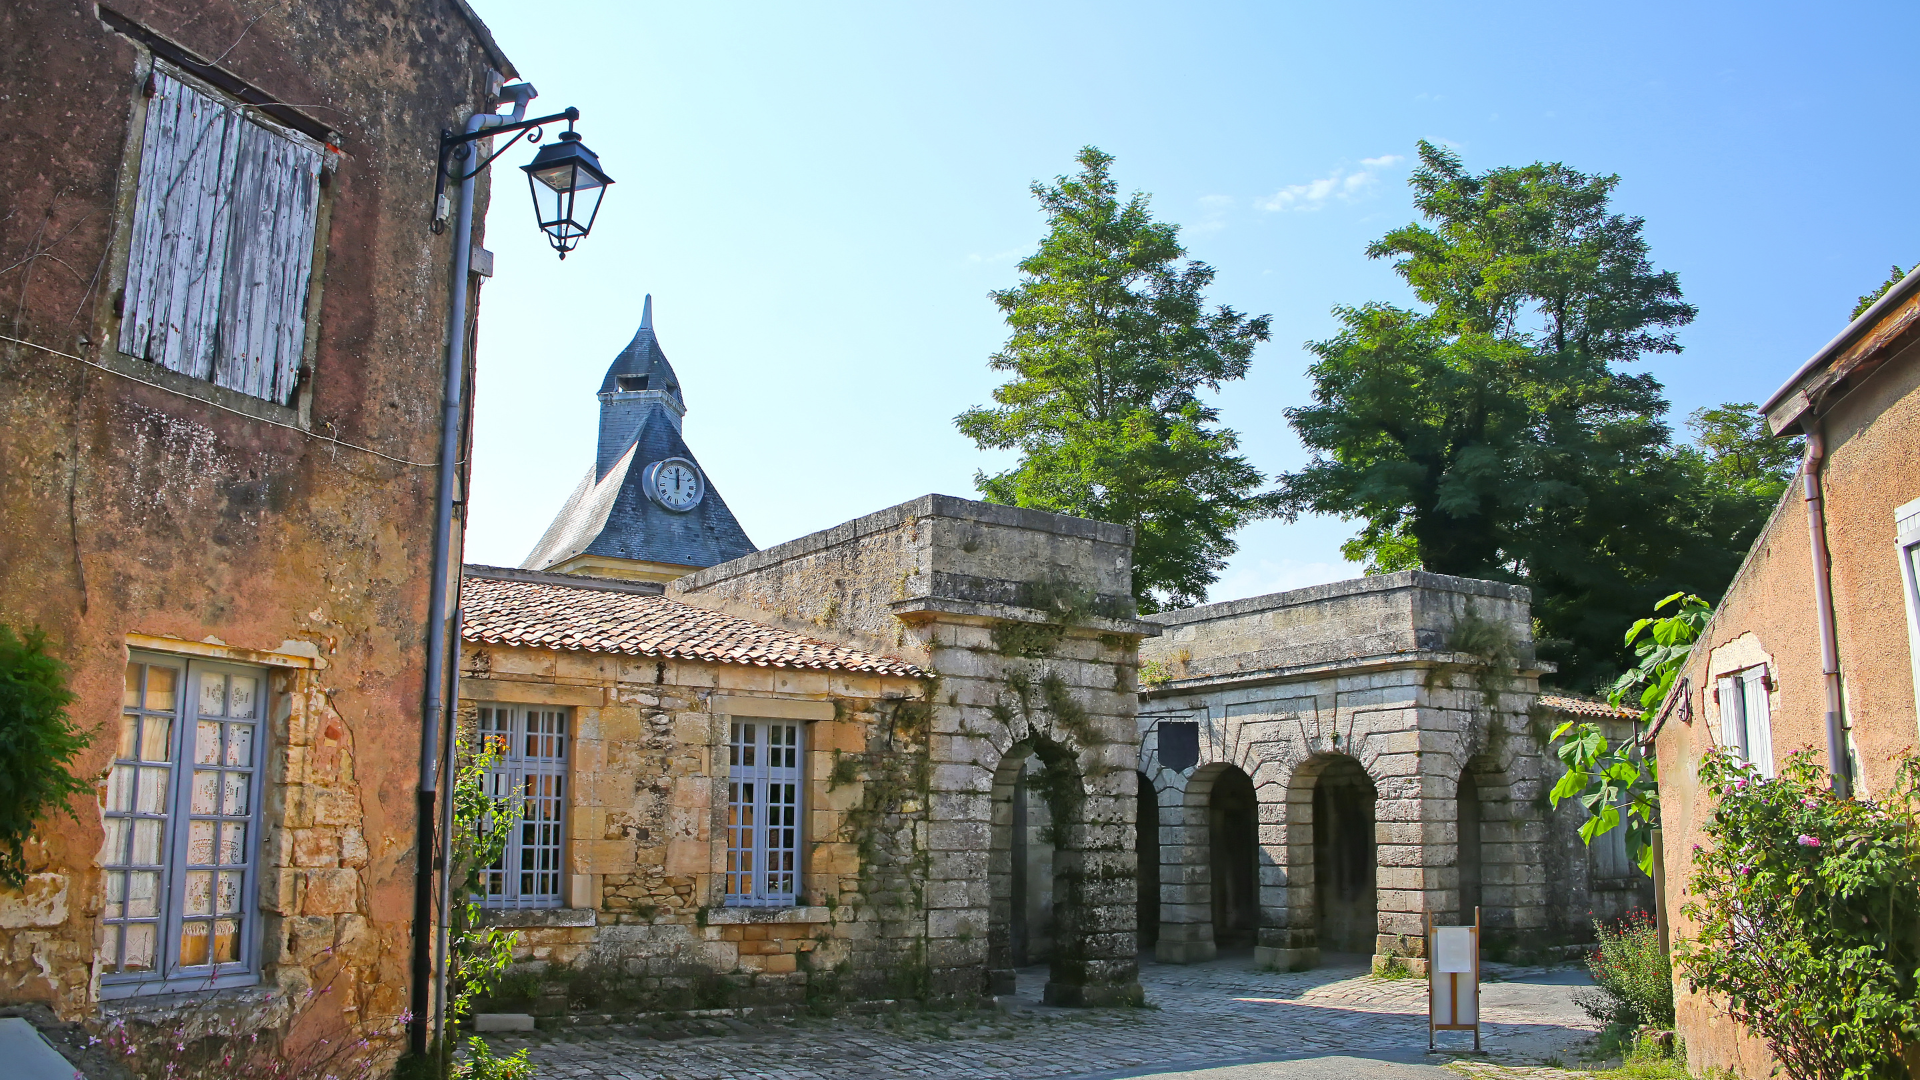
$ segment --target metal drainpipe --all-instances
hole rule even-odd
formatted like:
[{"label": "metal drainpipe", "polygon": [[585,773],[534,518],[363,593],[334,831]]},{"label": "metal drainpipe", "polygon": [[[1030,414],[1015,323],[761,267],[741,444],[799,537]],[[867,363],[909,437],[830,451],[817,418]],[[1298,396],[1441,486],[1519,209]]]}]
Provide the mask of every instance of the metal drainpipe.
[{"label": "metal drainpipe", "polygon": [[[432,931],[435,887],[435,814],[439,777],[436,765],[441,749],[441,727],[445,709],[450,588],[458,588],[452,577],[452,521],[456,472],[459,463],[475,189],[478,169],[461,182],[453,227],[453,256],[447,351],[428,620],[426,695],[422,717],[419,782],[416,797],[416,839],[417,861],[414,912],[414,946],[411,975],[409,1047],[416,1056],[428,1051],[435,935]],[[515,111],[508,118],[492,113],[477,113],[465,123],[468,134],[522,119],[533,89],[529,86],[514,98]]]},{"label": "metal drainpipe", "polygon": [[1804,422],[1806,448],[1803,469],[1803,481],[1811,540],[1815,598],[1819,630],[1825,701],[1825,720],[1830,774],[1834,793],[1841,798],[1851,798],[1851,760],[1846,751],[1845,734],[1842,724],[1842,690],[1835,617],[1830,580],[1830,558],[1825,535],[1824,504],[1820,471],[1825,451],[1823,435],[1817,420],[1810,418]]},{"label": "metal drainpipe", "polygon": [[[437,897],[439,918],[436,934],[436,958],[434,977],[434,1008],[433,1035],[444,1042],[446,1038],[446,1012],[451,959],[450,933],[452,918],[452,902],[455,805],[453,787],[457,773],[458,723],[451,722],[446,725],[441,763],[441,775],[447,778],[448,795],[441,800],[440,827],[441,849],[439,863],[441,870]],[[453,616],[453,632],[451,640],[452,661],[449,667],[449,697],[457,710],[463,610],[456,607]]]}]

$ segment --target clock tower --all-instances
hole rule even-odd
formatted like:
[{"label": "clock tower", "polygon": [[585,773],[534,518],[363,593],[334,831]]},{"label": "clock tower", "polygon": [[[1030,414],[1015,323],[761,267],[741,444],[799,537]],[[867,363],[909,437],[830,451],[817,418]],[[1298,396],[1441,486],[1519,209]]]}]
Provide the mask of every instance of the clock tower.
[{"label": "clock tower", "polygon": [[755,552],[752,544],[681,436],[686,406],[680,385],[654,334],[649,294],[636,336],[615,358],[599,388],[600,416],[596,459],[521,567],[629,580],[671,581],[690,572]]}]

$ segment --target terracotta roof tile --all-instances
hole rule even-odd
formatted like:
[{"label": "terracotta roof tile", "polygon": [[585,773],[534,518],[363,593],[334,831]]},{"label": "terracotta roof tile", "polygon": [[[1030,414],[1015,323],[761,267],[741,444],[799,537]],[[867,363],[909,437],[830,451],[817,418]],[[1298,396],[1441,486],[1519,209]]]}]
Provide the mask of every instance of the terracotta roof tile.
[{"label": "terracotta roof tile", "polygon": [[1537,700],[1545,708],[1570,715],[1629,720],[1641,717],[1641,710],[1625,706],[1616,708],[1603,701],[1556,695],[1541,695]]},{"label": "terracotta roof tile", "polygon": [[924,674],[915,665],[679,602],[661,595],[552,581],[561,575],[545,574],[540,581],[503,579],[469,573],[464,576],[461,597],[462,637],[466,642],[631,655],[795,669],[832,670],[912,677]]}]

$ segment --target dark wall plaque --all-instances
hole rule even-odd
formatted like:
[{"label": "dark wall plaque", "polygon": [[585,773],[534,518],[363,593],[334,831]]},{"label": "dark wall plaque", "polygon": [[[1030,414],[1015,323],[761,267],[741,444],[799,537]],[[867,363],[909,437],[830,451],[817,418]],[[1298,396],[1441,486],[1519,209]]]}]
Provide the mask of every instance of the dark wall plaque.
[{"label": "dark wall plaque", "polygon": [[1163,767],[1179,772],[1183,772],[1195,766],[1199,760],[1198,725],[1197,721],[1165,720],[1158,724],[1158,752],[1159,762]]}]

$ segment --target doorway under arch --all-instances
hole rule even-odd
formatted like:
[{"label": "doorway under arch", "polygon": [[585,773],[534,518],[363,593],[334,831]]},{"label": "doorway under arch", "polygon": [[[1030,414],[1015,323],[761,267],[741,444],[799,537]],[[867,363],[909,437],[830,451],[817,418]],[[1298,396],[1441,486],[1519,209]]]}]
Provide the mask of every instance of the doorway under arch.
[{"label": "doorway under arch", "polygon": [[1359,761],[1343,755],[1331,758],[1320,770],[1313,787],[1313,833],[1315,900],[1318,946],[1322,952],[1373,953],[1377,946],[1376,853],[1374,836],[1376,788]]},{"label": "doorway under arch", "polygon": [[1213,934],[1217,948],[1241,948],[1254,946],[1259,927],[1258,860],[1258,801],[1251,778],[1242,770],[1228,765],[1215,777],[1208,798],[1207,810]]},{"label": "doorway under arch", "polygon": [[1060,938],[1078,924],[1060,904],[1059,872],[1064,861],[1056,857],[1057,848],[1075,822],[1063,820],[1063,792],[1078,790],[1080,783],[1072,753],[1050,741],[1036,736],[1010,747],[995,770],[992,790],[990,847],[988,869],[990,897],[988,933],[989,989],[992,994],[1013,993],[1016,969],[1058,959]]},{"label": "doorway under arch", "polygon": [[1137,885],[1137,909],[1136,913],[1138,948],[1142,951],[1151,951],[1157,946],[1160,924],[1160,829],[1158,795],[1151,781],[1143,774],[1138,774],[1136,825]]},{"label": "doorway under arch", "polygon": [[1456,819],[1458,851],[1456,863],[1459,897],[1457,924],[1466,925],[1474,922],[1477,910],[1483,906],[1484,863],[1481,798],[1473,767],[1469,765],[1461,774],[1457,793]]}]

